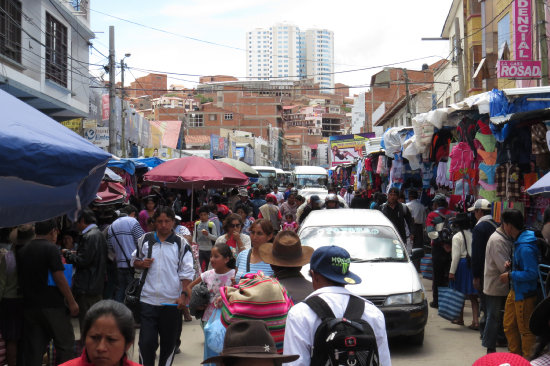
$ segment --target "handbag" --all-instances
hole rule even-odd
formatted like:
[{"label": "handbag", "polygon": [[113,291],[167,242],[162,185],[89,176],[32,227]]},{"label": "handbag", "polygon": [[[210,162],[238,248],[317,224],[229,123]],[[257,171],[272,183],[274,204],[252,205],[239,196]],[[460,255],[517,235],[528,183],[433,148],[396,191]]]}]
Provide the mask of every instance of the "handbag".
[{"label": "handbag", "polygon": [[438,315],[447,320],[452,321],[459,318],[465,302],[465,295],[453,288],[453,280],[449,285],[449,287],[438,287]]},{"label": "handbag", "polygon": [[226,330],[225,326],[221,323],[221,309],[216,308],[210,317],[204,328],[205,345],[212,351],[217,354],[221,353],[223,349],[224,341]]},{"label": "handbag", "polygon": [[[145,282],[148,272],[149,268],[145,268],[144,272],[140,278],[134,278],[128,285],[125,291],[125,295],[124,304],[130,308],[130,309],[134,309],[138,307],[140,300],[142,288]],[[148,253],[146,258],[151,258],[153,245],[149,244],[148,247]],[[146,236],[143,241],[149,241]]]},{"label": "handbag", "polygon": [[420,264],[420,268],[422,275],[423,278],[432,280],[433,276],[433,269],[432,254],[426,254],[425,256],[421,258]]},{"label": "handbag", "polygon": [[233,323],[243,319],[256,319],[263,320],[266,324],[276,344],[278,353],[282,353],[282,349],[284,338],[284,330],[289,309],[294,305],[285,288],[281,285],[277,279],[266,276],[260,271],[256,273],[247,274],[242,277],[238,285],[234,286],[227,286],[220,289],[220,293],[223,305],[221,321],[226,327]]}]

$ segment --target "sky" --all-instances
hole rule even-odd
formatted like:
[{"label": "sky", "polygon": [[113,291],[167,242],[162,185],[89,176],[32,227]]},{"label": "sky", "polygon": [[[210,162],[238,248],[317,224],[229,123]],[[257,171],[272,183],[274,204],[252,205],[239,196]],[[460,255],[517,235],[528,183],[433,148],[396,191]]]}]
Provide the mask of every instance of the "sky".
[{"label": "sky", "polygon": [[[91,0],[91,28],[97,36],[92,41],[95,48],[91,50],[90,62],[101,65],[107,63],[110,24],[115,27],[115,47],[117,63],[127,52],[132,54],[124,61],[130,69],[125,74],[125,84],[149,73],[143,69],[189,75],[169,75],[168,85],[177,84],[192,88],[197,85],[199,77],[190,75],[231,75],[237,77],[246,77],[246,32],[258,27],[266,28],[278,22],[285,22],[296,25],[302,30],[309,28],[324,28],[334,31],[335,67],[336,72],[369,67],[373,69],[335,74],[335,82],[355,86],[349,91],[352,95],[365,90],[373,74],[381,70],[383,65],[399,63],[394,66],[420,70],[423,63],[431,64],[450,55],[449,41],[422,41],[421,37],[440,37],[452,0],[350,0],[346,1],[306,0],[162,0],[153,1]],[[92,74],[98,76],[102,74],[100,66],[91,66]],[[147,27],[123,21],[114,17],[121,18]],[[408,60],[417,60],[405,63],[400,63]]]}]

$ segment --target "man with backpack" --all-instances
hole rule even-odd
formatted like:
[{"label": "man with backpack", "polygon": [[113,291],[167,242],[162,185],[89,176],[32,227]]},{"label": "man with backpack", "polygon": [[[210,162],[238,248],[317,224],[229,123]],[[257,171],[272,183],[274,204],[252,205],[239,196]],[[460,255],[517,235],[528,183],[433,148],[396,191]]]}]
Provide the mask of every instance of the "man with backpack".
[{"label": "man with backpack", "polygon": [[486,254],[486,249],[489,238],[495,231],[498,225],[492,218],[491,211],[491,203],[485,199],[477,199],[473,206],[468,209],[469,212],[473,212],[477,222],[472,231],[472,243],[471,266],[473,277],[473,282],[474,286],[480,295],[480,311],[484,314],[480,321],[481,326],[480,328],[481,336],[483,336],[484,326],[487,317],[485,297],[482,291],[484,287],[483,281],[484,277],[485,260]]},{"label": "man with backpack", "polygon": [[325,365],[331,360],[329,364],[370,365],[391,366],[384,316],[382,312],[370,302],[351,293],[344,286],[361,283],[361,278],[350,271],[351,256],[345,249],[335,246],[323,246],[314,251],[310,263],[310,273],[314,290],[305,300],[291,308],[286,319],[284,350],[285,355],[299,354],[300,358],[288,365]]},{"label": "man with backpack", "polygon": [[159,365],[165,366],[171,364],[177,348],[177,342],[182,318],[180,310],[189,303],[190,295],[186,289],[193,279],[195,274],[191,249],[185,239],[175,234],[173,230],[175,219],[174,211],[168,207],[158,207],[153,215],[155,231],[147,233],[141,237],[138,243],[138,248],[132,255],[132,265],[137,269],[142,269],[140,303],[141,329],[139,337],[139,352],[140,364],[147,366],[154,366],[156,351],[160,343]]},{"label": "man with backpack", "polygon": [[428,214],[426,222],[426,228],[428,235],[432,240],[431,244],[432,250],[433,275],[432,288],[433,300],[429,305],[433,308],[438,308],[438,287],[448,286],[448,277],[451,261],[451,245],[453,232],[450,226],[451,218],[455,217],[455,212],[447,208],[448,204],[445,195],[439,193],[435,195],[433,200],[434,210]]}]

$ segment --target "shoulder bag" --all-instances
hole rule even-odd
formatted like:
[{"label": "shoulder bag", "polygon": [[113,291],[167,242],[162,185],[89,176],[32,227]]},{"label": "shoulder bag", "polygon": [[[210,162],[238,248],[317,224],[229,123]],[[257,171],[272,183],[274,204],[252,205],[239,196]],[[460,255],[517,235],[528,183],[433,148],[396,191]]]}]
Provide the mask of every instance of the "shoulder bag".
[{"label": "shoulder bag", "polygon": [[[126,289],[124,302],[130,309],[134,309],[139,305],[141,294],[142,288],[145,282],[148,272],[149,268],[145,268],[144,272],[140,278],[134,278],[130,283]],[[148,249],[147,258],[151,258],[153,244],[150,243],[151,235],[145,234],[148,235],[144,238],[144,242],[147,241],[148,243]]]}]

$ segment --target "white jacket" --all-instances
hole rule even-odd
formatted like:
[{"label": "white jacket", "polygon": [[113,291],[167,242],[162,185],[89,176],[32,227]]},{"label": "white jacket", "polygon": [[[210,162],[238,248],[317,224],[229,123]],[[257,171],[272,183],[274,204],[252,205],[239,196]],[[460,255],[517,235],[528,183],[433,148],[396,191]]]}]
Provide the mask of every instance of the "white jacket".
[{"label": "white jacket", "polygon": [[[472,234],[470,230],[463,230],[464,236],[463,236],[461,232],[457,232],[452,239],[452,260],[449,273],[455,274],[458,267],[459,262],[461,258],[466,258],[468,253],[471,258],[472,250]],[[464,243],[464,237],[465,235],[467,243]]]},{"label": "white jacket", "polygon": [[[138,249],[132,253],[131,265],[133,266],[136,259],[143,260],[148,254],[149,245],[153,244],[151,256],[154,260],[148,272],[141,294],[141,301],[151,305],[158,306],[162,303],[175,303],[180,296],[182,291],[181,280],[193,280],[194,275],[193,258],[191,248],[185,239],[173,233],[164,241],[160,242],[156,240],[152,233],[147,233],[140,238],[138,242]],[[181,240],[181,247],[178,247],[178,240]]]}]

